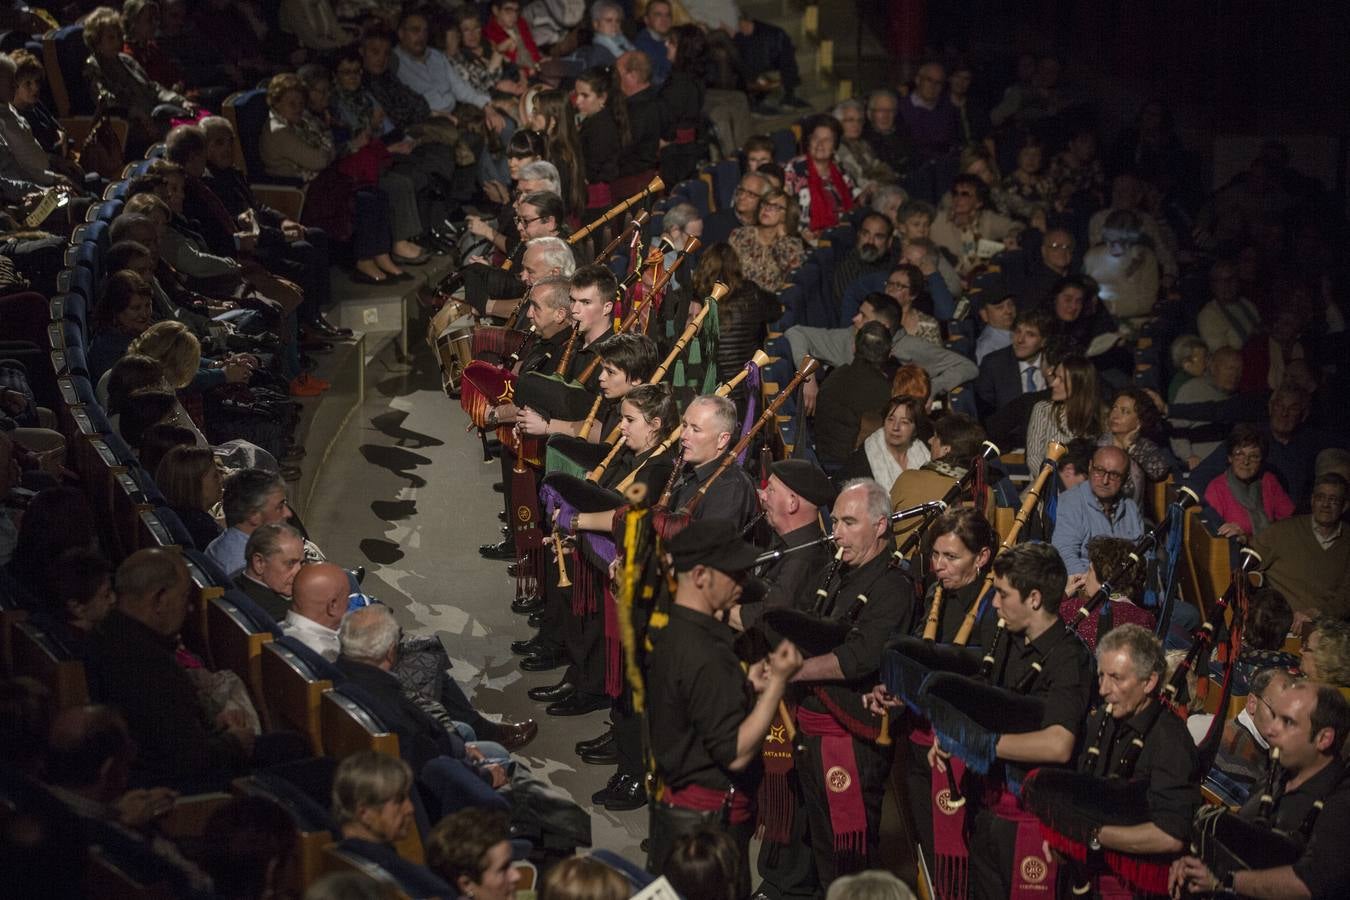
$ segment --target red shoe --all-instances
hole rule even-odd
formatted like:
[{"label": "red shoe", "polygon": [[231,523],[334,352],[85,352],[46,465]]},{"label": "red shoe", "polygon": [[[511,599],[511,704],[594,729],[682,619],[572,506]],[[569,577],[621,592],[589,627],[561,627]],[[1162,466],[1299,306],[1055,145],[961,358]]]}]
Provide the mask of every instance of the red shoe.
[{"label": "red shoe", "polygon": [[289,385],[289,394],[293,397],[315,397],[320,395],[330,387],[330,383],[306,374],[301,374],[291,381]]}]

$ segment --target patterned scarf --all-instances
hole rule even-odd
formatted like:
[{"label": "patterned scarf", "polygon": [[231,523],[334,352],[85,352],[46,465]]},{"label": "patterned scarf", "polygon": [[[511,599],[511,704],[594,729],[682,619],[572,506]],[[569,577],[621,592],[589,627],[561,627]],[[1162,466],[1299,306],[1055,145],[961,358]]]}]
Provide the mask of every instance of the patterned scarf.
[{"label": "patterned scarf", "polygon": [[837,163],[830,161],[830,187],[827,188],[814,162],[809,157],[806,162],[810,208],[809,226],[812,231],[821,232],[837,224],[843,214],[852,209],[853,201],[851,192]]}]

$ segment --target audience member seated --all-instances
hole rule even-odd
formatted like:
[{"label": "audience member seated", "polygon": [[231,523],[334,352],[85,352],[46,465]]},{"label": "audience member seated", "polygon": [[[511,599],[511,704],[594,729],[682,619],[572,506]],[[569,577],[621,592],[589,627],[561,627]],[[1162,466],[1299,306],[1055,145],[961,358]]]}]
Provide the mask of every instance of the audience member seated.
[{"label": "audience member seated", "polygon": [[[1294,612],[1282,595],[1272,587],[1263,586],[1251,592],[1248,602],[1248,614],[1244,626],[1242,644],[1233,674],[1233,694],[1240,695],[1245,693],[1252,676],[1260,669],[1274,668],[1289,672],[1298,671],[1300,664],[1299,655],[1284,650],[1286,640],[1293,632]],[[1222,665],[1217,650],[1211,654],[1211,672],[1222,673]]]},{"label": "audience member seated", "polygon": [[34,620],[67,654],[76,659],[85,659],[90,634],[114,607],[116,600],[112,585],[112,567],[102,553],[88,547],[71,547],[48,559],[42,594],[43,606],[34,611]]},{"label": "audience member seated", "polygon": [[771,189],[760,196],[755,214],[756,225],[739,227],[732,232],[728,241],[739,257],[744,277],[766,291],[775,292],[785,285],[789,274],[797,269],[806,257],[806,249],[799,234],[799,212],[797,201],[783,190]]},{"label": "audience member seated", "polygon": [[[1249,681],[1249,690],[1242,708],[1234,718],[1225,722],[1214,764],[1207,777],[1207,782],[1221,791],[1226,800],[1239,804],[1245,803],[1251,792],[1268,774],[1270,745],[1266,736],[1273,723],[1273,700],[1294,683],[1294,677],[1287,671],[1272,667],[1256,671]],[[1198,746],[1213,725],[1215,716],[1209,712],[1189,716],[1186,725]]]},{"label": "audience member seated", "polygon": [[577,856],[564,859],[548,871],[544,877],[539,897],[543,900],[624,900],[632,895],[633,887],[623,874],[596,858],[589,856]]},{"label": "audience member seated", "polygon": [[978,176],[962,174],[955,177],[951,190],[952,204],[948,209],[939,213],[931,228],[930,237],[937,245],[954,259],[957,273],[968,281],[990,258],[1006,249],[1015,249],[1021,226],[990,208],[989,188]]},{"label": "audience member seated", "polygon": [[934,300],[928,293],[926,284],[935,283],[945,291],[940,278],[926,279],[919,267],[908,263],[901,263],[891,271],[884,285],[885,292],[899,303],[901,310],[901,327],[906,334],[926,341],[940,348],[945,347],[939,322],[926,310],[933,310]]},{"label": "audience member seated", "polygon": [[770,188],[768,181],[761,175],[748,171],[741,178],[733,195],[731,206],[719,209],[708,216],[704,221],[704,243],[709,244],[727,241],[734,230],[744,227],[754,228],[758,226],[757,210],[760,199]]},{"label": "audience member seated", "polygon": [[125,354],[132,341],[145,331],[153,321],[153,306],[150,285],[130,269],[114,272],[108,279],[90,318],[92,333],[88,356],[90,376],[97,381]]},{"label": "audience member seated", "polygon": [[1312,624],[1304,640],[1301,656],[1302,674],[1310,681],[1325,683],[1337,688],[1350,688],[1350,622],[1343,618],[1333,618],[1328,615],[1320,615]]},{"label": "audience member seated", "polygon": [[396,880],[400,889],[412,898],[452,897],[451,887],[429,869],[399,856],[395,843],[407,837],[414,826],[414,807],[411,795],[414,785],[413,772],[402,759],[366,749],[342,759],[335,773],[332,790],[332,816],[342,836],[336,849],[376,864]]},{"label": "audience member seated", "polygon": [[1045,159],[1044,144],[1034,135],[1029,134],[1018,140],[1016,147],[1016,167],[1003,178],[998,190],[1005,210],[1011,217],[1029,224],[1035,222],[1043,231],[1046,223],[1046,214],[1053,201],[1053,186],[1045,170]]},{"label": "audience member seated", "polygon": [[1262,555],[1262,565],[1268,583],[1284,596],[1300,621],[1318,614],[1333,617],[1350,616],[1350,541],[1345,536],[1342,518],[1347,508],[1348,485],[1345,477],[1329,472],[1316,478],[1313,485],[1310,515],[1296,515],[1271,525],[1252,541],[1252,548]]},{"label": "audience member seated", "polygon": [[888,355],[890,340],[889,332],[881,322],[866,322],[855,332],[853,360],[833,370],[820,389],[814,421],[816,451],[822,467],[829,473],[839,471],[863,438],[862,430],[864,423],[880,417],[890,398],[890,380],[883,368]]},{"label": "audience member seated", "polygon": [[1092,537],[1104,535],[1133,541],[1143,533],[1143,523],[1138,506],[1122,490],[1129,472],[1128,456],[1116,446],[1106,446],[1098,449],[1092,458],[1089,480],[1060,495],[1052,542],[1071,576],[1086,572],[1089,563],[1088,543]]},{"label": "audience member seated", "polygon": [[1088,225],[1089,245],[1094,246],[1103,243],[1103,230],[1109,216],[1116,211],[1129,211],[1139,219],[1139,230],[1155,254],[1161,271],[1160,285],[1167,290],[1176,284],[1179,272],[1176,254],[1177,248],[1176,237],[1168,226],[1149,210],[1161,199],[1157,190],[1135,174],[1127,171],[1115,176],[1112,182],[1112,195],[1109,207],[1099,210],[1092,217]]},{"label": "audience member seated", "polygon": [[1124,491],[1143,509],[1148,490],[1152,484],[1165,480],[1171,472],[1171,461],[1162,447],[1161,414],[1150,396],[1141,388],[1127,387],[1118,391],[1105,417],[1106,429],[1098,439],[1098,444],[1115,446],[1126,452],[1130,460],[1130,475]]},{"label": "audience member seated", "polygon": [[980,339],[983,344],[986,335],[997,330],[997,322],[1009,322],[1012,326],[1009,344],[984,354],[975,386],[976,405],[983,417],[991,439],[1000,446],[1016,447],[1026,445],[1026,427],[1036,402],[1047,398],[1050,367],[1044,350],[1050,325],[1049,316],[1038,310],[1018,311],[1010,294],[998,303],[982,307],[981,315],[988,323]]},{"label": "audience member seated", "polygon": [[1174,372],[1168,384],[1167,397],[1168,403],[1174,402],[1177,393],[1181,386],[1191,380],[1203,377],[1207,369],[1209,353],[1206,343],[1197,335],[1185,334],[1174,339],[1168,350]]},{"label": "audience member seated", "polygon": [[1064,280],[1075,274],[1073,264],[1076,242],[1071,232],[1065,227],[1052,227],[1042,236],[1038,251],[1033,255],[1031,247],[1025,248],[1017,262],[1009,260],[1008,289],[1017,293],[1019,310],[1042,307],[1053,297],[1057,295]]},{"label": "audience member seated", "polygon": [[674,840],[661,873],[681,897],[697,897],[742,896],[748,888],[750,874],[743,869],[734,839],[723,829],[705,827],[681,835]]},{"label": "audience member seated", "polygon": [[84,494],[74,487],[57,486],[41,490],[29,500],[19,523],[12,556],[3,569],[20,592],[14,599],[22,606],[36,609],[42,605],[43,582],[47,566],[58,556],[71,548],[97,549],[99,545],[99,531],[94,514]]},{"label": "audience member seated", "polygon": [[[401,630],[388,607],[378,604],[358,609],[344,617],[339,632],[341,651],[337,663],[349,683],[355,685],[376,704],[375,713],[385,725],[399,737],[400,755],[417,774],[417,781],[434,799],[436,818],[467,806],[507,809],[507,800],[494,791],[508,782],[505,766],[492,760],[474,743],[466,743],[460,735],[445,728],[405,694],[399,679],[390,672],[398,660]],[[505,756],[504,749],[494,755]]]},{"label": "audience member seated", "polygon": [[353,30],[341,24],[330,0],[281,0],[279,12],[279,23],[282,31],[293,36],[301,47],[322,53],[333,51],[348,46],[354,38]]},{"label": "audience member seated", "polygon": [[[1232,347],[1222,346],[1210,353],[1206,377],[1190,379],[1177,390],[1175,402],[1179,404],[1224,400],[1232,396],[1241,378],[1242,361],[1240,352]],[[1222,432],[1212,424],[1178,417],[1174,415],[1171,420],[1173,431],[1171,446],[1173,454],[1191,470],[1222,445]]]},{"label": "audience member seated", "polygon": [[865,437],[860,447],[851,454],[837,477],[843,482],[855,478],[870,478],[876,481],[889,493],[897,480],[905,471],[920,468],[931,459],[931,450],[922,435],[933,427],[927,421],[922,400],[903,394],[890,398],[882,425]]},{"label": "audience member seated", "polygon": [[787,164],[785,189],[796,195],[801,212],[803,238],[812,245],[822,233],[838,224],[858,200],[860,190],[839,164],[836,153],[842,134],[842,127],[832,116],[816,115],[802,121],[801,154]]},{"label": "audience member seated", "polygon": [[864,137],[866,118],[864,103],[856,99],[848,99],[837,105],[832,113],[842,126],[842,136],[837,156],[840,164],[846,172],[860,188],[862,196],[870,199],[884,185],[894,186],[899,176],[887,162],[880,159],[870,143]]},{"label": "audience member seated", "polygon": [[164,137],[173,118],[195,117],[197,106],[181,94],[152,80],[136,60],[123,52],[124,36],[121,15],[110,7],[99,7],[84,19],[83,39],[90,52],[84,73],[93,94],[108,108],[122,111],[130,126],[126,150],[132,158],[141,155],[150,144]]},{"label": "audience member seated", "polygon": [[[1006,294],[1000,298],[990,297],[979,304],[977,312],[981,325],[976,343],[974,356],[977,364],[982,365],[986,357],[995,352],[1009,347],[1013,341],[1013,333],[1017,320],[1016,295]],[[1041,335],[1038,328],[1037,335]]]},{"label": "audience member seated", "polygon": [[1032,408],[1026,431],[1026,463],[1031,473],[1039,473],[1049,442],[1054,441],[1064,444],[1077,437],[1097,438],[1101,434],[1102,410],[1097,385],[1096,371],[1086,359],[1077,355],[1070,355],[1050,364],[1048,375],[1049,399],[1038,401]]},{"label": "audience member seated", "polygon": [[46,744],[44,781],[53,798],[80,823],[80,840],[101,848],[114,859],[140,868],[147,884],[163,878],[176,896],[198,896],[212,885],[207,873],[184,857],[176,846],[155,832],[154,822],[172,810],[179,792],[165,787],[128,789],[138,746],[121,714],[108,706],[90,705],[68,709],[55,716]]},{"label": "audience member seated", "polygon": [[[162,456],[154,470],[154,479],[170,507],[188,530],[197,548],[203,550],[224,531],[213,513],[223,498],[223,475],[211,448],[188,445],[174,447]],[[142,464],[148,466],[149,462],[142,451]]]},{"label": "audience member seated", "polygon": [[[1077,632],[1090,649],[1095,650],[1098,639],[1121,623],[1133,623],[1153,631],[1155,615],[1142,607],[1147,568],[1131,560],[1132,541],[1104,535],[1089,538],[1086,548],[1087,569],[1069,579],[1065,598],[1059,608],[1060,617]],[[1111,593],[1086,620],[1079,622],[1079,611],[1093,600],[1107,582]]]},{"label": "audience member seated", "polygon": [[1209,275],[1210,300],[1197,313],[1197,330],[1212,353],[1224,348],[1240,350],[1261,327],[1260,314],[1251,300],[1241,295],[1237,266],[1232,261],[1220,260],[1211,267]]},{"label": "audience member seated", "polygon": [[868,93],[866,100],[867,123],[863,132],[863,138],[872,148],[877,158],[898,173],[909,170],[913,147],[906,128],[897,126],[897,117],[899,109],[899,98],[891,89],[880,88]]},{"label": "audience member seated", "polygon": [[[1094,280],[1086,276],[1072,276],[1057,282],[1043,307],[1053,315],[1054,330],[1052,335],[1066,352],[1074,352],[1090,357],[1098,369],[1105,371],[1113,363],[1119,363],[1122,351],[1110,352],[1120,343],[1121,337],[1116,320],[1099,301],[1096,294],[1097,286]],[[1132,359],[1127,364],[1132,367]]]},{"label": "audience member seated", "polygon": [[297,824],[289,811],[276,801],[265,797],[235,796],[215,809],[204,824],[205,847],[201,860],[211,878],[213,891],[222,900],[242,900],[286,894],[294,872],[299,866]]},{"label": "audience member seated", "polygon": [[[453,888],[448,896],[486,900],[508,900],[514,896],[521,874],[512,866],[513,848],[507,816],[500,811],[471,808],[458,811],[442,819],[427,837],[426,855],[428,867]],[[577,896],[595,897],[599,895],[589,894]]]},{"label": "audience member seated", "polygon": [[[336,171],[332,167],[337,156],[331,132],[305,109],[305,91],[298,77],[290,74],[275,77],[268,85],[268,104],[272,113],[259,141],[259,149],[268,175],[288,179],[298,178],[307,183],[318,182],[323,186],[309,192],[317,200],[325,191],[338,189],[337,179],[323,174]],[[397,205],[385,192],[367,183],[356,190],[356,211],[354,215],[344,207],[324,221],[324,230],[340,239],[352,235],[356,272],[372,283],[380,283],[391,277],[399,278],[405,274],[390,253],[409,259],[421,257],[422,248],[411,241],[422,231],[414,199],[405,195]],[[403,211],[403,217],[395,223],[392,213],[396,205]]]},{"label": "audience member seated", "polygon": [[[950,488],[967,473],[972,462],[980,453],[985,437],[984,431],[973,418],[959,413],[950,413],[934,421],[932,437],[928,440],[930,460],[919,467],[907,469],[898,475],[890,490],[892,508],[898,510],[942,498]],[[894,527],[897,544],[903,545],[908,536],[920,524],[921,518],[912,518],[896,523]]]},{"label": "audience member seated", "polygon": [[1083,260],[1083,272],[1099,284],[1098,298],[1116,319],[1143,318],[1151,313],[1158,298],[1160,280],[1158,258],[1147,240],[1140,217],[1132,210],[1114,210],[1103,224],[1101,242],[1091,246]]},{"label": "audience member seated", "polygon": [[1205,503],[1215,511],[1222,522],[1216,531],[1220,536],[1246,543],[1264,531],[1269,525],[1294,514],[1294,504],[1281,486],[1275,474],[1264,467],[1265,441],[1253,426],[1238,424],[1227,439],[1228,470],[1208,483],[1204,492]]},{"label": "audience member seated", "polygon": [[443,52],[428,45],[429,24],[426,14],[413,4],[404,8],[398,27],[398,47],[393,51],[398,60],[397,77],[424,98],[432,114],[444,116],[456,115],[455,107],[464,106],[457,115],[465,115],[471,108],[481,110],[487,127],[504,140],[509,139],[514,124],[494,105],[490,94],[475,89],[460,76]]},{"label": "audience member seated", "polygon": [[122,711],[139,751],[131,765],[130,783],[137,786],[164,785],[186,789],[220,789],[245,771],[255,751],[257,737],[252,729],[223,713],[216,721],[209,720],[192,681],[177,659],[178,635],[185,621],[193,588],[187,568],[174,550],[150,549],[135,552],[119,566],[115,578],[119,606],[104,619],[90,637],[86,668],[91,696]]},{"label": "audience member seated", "polygon": [[26,50],[19,49],[12,52],[9,57],[16,64],[14,97],[11,102],[18,113],[25,121],[32,136],[49,156],[49,168],[72,178],[81,178],[84,172],[67,154],[65,131],[56,117],[47,107],[42,99],[45,70],[41,61]]},{"label": "audience member seated", "polygon": [[279,475],[260,469],[245,469],[234,473],[225,480],[222,503],[226,530],[206,547],[205,553],[228,577],[233,578],[244,570],[247,564],[245,549],[250,535],[261,526],[283,522],[292,514],[287,498],[285,483]]},{"label": "audience member seated", "polygon": [[940,62],[930,61],[920,66],[914,78],[914,88],[900,101],[898,112],[918,157],[924,160],[933,160],[946,154],[957,145],[960,135],[960,120],[956,109],[945,96],[946,69]]},{"label": "audience member seated", "polygon": [[1051,161],[1050,174],[1057,199],[1095,210],[1104,206],[1105,172],[1101,161],[1097,155],[1097,138],[1093,126],[1083,121],[1074,127],[1065,146]]},{"label": "audience member seated", "polygon": [[234,578],[234,585],[259,605],[276,623],[286,618],[290,608],[293,583],[304,561],[305,553],[304,540],[299,531],[287,524],[279,522],[260,526],[250,534],[244,551],[246,563],[244,570]]}]

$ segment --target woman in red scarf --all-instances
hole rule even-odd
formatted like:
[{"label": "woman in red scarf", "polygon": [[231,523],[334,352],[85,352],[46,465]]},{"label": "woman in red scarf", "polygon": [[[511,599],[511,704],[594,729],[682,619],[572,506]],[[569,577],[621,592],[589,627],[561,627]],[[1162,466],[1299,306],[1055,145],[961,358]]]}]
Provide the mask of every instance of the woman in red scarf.
[{"label": "woman in red scarf", "polygon": [[806,223],[801,235],[809,243],[814,243],[820,233],[838,224],[852,208],[860,191],[838,163],[835,153],[842,136],[842,125],[832,116],[821,114],[807,118],[802,125],[802,155],[791,160],[786,169],[786,188],[797,195],[802,219]]},{"label": "woman in red scarf", "polygon": [[533,74],[540,62],[541,55],[534,41],[528,24],[520,15],[520,0],[498,0],[491,4],[491,18],[483,25],[483,35],[495,49],[502,53],[506,60],[515,64],[527,77]]}]

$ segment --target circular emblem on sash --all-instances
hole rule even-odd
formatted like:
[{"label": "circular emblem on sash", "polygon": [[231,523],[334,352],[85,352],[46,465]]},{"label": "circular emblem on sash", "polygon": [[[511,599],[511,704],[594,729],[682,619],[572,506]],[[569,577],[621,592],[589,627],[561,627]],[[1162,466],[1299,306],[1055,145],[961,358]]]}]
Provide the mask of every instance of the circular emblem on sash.
[{"label": "circular emblem on sash", "polygon": [[525,505],[522,505],[517,508],[516,514],[519,521],[523,523],[528,522],[531,517],[531,511],[529,507]]},{"label": "circular emblem on sash", "polygon": [[851,775],[843,768],[839,766],[833,766],[826,773],[826,783],[829,790],[834,793],[842,793],[848,790],[852,783]]},{"label": "circular emblem on sash", "polygon": [[950,790],[945,788],[940,790],[935,799],[935,803],[939,810],[945,815],[954,815],[961,806],[952,803]]},{"label": "circular emblem on sash", "polygon": [[1020,873],[1023,880],[1031,884],[1039,884],[1046,878],[1049,868],[1044,860],[1036,856],[1026,856],[1020,863]]}]

